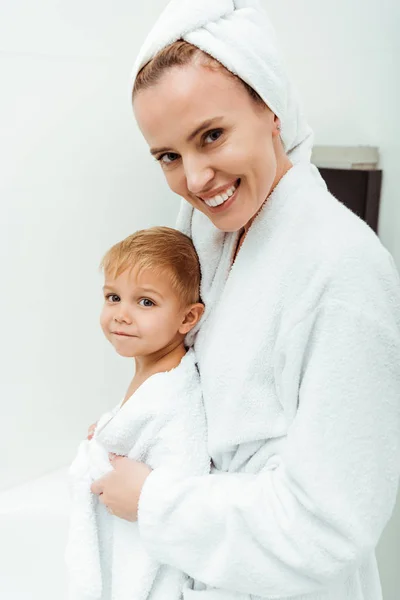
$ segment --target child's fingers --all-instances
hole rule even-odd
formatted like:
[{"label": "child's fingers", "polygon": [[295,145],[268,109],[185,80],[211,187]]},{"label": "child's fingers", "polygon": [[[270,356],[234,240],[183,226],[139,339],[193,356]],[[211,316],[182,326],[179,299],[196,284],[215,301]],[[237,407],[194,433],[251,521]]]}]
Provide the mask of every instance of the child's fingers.
[{"label": "child's fingers", "polygon": [[97,425],[97,422],[93,424],[88,428],[88,433],[87,438],[88,440],[92,439],[95,430]]}]

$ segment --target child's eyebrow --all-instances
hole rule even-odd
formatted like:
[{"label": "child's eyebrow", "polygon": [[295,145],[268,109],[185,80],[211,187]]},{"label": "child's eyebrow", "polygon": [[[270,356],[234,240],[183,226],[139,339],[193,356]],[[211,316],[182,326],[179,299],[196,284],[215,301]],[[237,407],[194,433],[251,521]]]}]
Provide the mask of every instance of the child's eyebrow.
[{"label": "child's eyebrow", "polygon": [[[163,298],[162,294],[153,288],[148,286],[138,286],[135,291],[137,293],[141,292],[142,293],[148,293],[154,295],[156,295],[162,299],[164,299]],[[104,290],[102,291],[113,291],[114,289],[112,286],[108,285],[104,285],[102,289]]]},{"label": "child's eyebrow", "polygon": [[143,292],[153,294],[158,296],[161,298],[163,298],[162,294],[153,288],[145,286],[141,286],[137,289]]}]

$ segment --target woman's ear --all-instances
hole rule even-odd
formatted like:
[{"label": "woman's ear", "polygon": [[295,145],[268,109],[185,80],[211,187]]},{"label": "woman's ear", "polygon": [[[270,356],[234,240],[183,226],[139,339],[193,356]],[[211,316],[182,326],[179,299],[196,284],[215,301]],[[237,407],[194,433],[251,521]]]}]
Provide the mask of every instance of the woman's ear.
[{"label": "woman's ear", "polygon": [[280,136],[281,134],[281,122],[279,118],[275,114],[274,117],[274,124],[273,135],[276,136]]},{"label": "woman's ear", "polygon": [[179,329],[179,333],[186,335],[200,320],[204,312],[205,308],[202,303],[197,303],[192,305],[191,305],[186,309],[182,323]]}]

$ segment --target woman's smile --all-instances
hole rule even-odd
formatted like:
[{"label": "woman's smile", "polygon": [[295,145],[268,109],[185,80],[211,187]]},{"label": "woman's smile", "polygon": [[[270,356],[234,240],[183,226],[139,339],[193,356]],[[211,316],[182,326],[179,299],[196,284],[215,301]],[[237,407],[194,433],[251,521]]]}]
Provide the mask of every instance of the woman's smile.
[{"label": "woman's smile", "polygon": [[224,190],[217,193],[212,196],[204,197],[206,196],[198,196],[207,206],[210,211],[214,213],[223,211],[231,206],[235,200],[237,196],[237,192],[240,185],[240,178],[235,183]]},{"label": "woman's smile", "polygon": [[172,69],[153,86],[140,91],[134,100],[134,111],[140,127],[152,154],[160,164],[171,190],[209,217],[213,224],[222,231],[238,231],[251,222],[282,175],[290,168],[291,164],[285,153],[279,136],[278,121],[273,112],[265,105],[256,104],[242,85],[224,71],[211,69],[196,63]]}]

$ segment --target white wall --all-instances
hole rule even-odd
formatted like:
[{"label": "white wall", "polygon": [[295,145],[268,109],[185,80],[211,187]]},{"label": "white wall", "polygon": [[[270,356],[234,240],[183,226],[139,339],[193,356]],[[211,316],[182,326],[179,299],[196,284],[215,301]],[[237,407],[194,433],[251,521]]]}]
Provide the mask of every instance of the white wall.
[{"label": "white wall", "polygon": [[315,143],[321,145],[366,145],[379,146],[381,153],[381,166],[384,172],[379,232],[382,241],[395,257],[396,263],[400,268],[400,204],[398,200],[398,165],[400,158],[400,123],[397,116],[400,103],[400,3],[396,0],[339,0],[323,2],[319,0],[286,1],[264,0],[279,37],[289,71],[299,90],[305,112],[315,132]]},{"label": "white wall", "polygon": [[[62,2],[51,0],[0,0],[0,199],[1,313],[3,317],[0,353],[0,488],[6,488],[68,463],[87,426],[107,407],[114,405],[126,388],[131,366],[113,354],[103,339],[98,324],[101,280],[96,268],[103,252],[113,243],[138,228],[155,224],[173,224],[179,201],[166,189],[157,165],[152,161],[133,121],[129,101],[129,72],[144,34],[166,0],[147,2],[91,0]],[[396,0],[339,0],[321,3],[317,0],[264,0],[279,34],[290,73],[299,89],[318,144],[375,145],[381,147],[384,182],[379,236],[400,265],[400,205],[397,201],[397,164],[400,158],[400,129],[396,111],[400,103],[399,63],[400,43],[397,33],[400,22],[400,6]],[[400,581],[395,569],[395,555],[399,552],[400,510],[385,534],[379,553],[386,600],[394,600]]]},{"label": "white wall", "polygon": [[97,326],[101,295],[98,265],[102,255],[110,245],[138,228],[158,223],[173,224],[178,201],[163,185],[158,166],[151,158],[134,124],[130,104],[129,76],[132,61],[141,40],[144,20],[130,2],[81,1],[56,2],[52,1],[2,0],[0,7],[0,165],[0,196],[1,200],[0,243],[2,293],[0,303],[3,322],[1,339],[0,418],[0,488],[6,488],[69,462],[77,443],[90,423],[108,406],[114,405],[125,390],[131,368],[108,348]]}]

